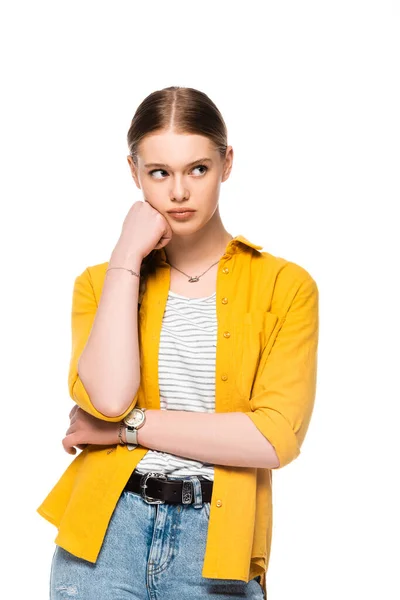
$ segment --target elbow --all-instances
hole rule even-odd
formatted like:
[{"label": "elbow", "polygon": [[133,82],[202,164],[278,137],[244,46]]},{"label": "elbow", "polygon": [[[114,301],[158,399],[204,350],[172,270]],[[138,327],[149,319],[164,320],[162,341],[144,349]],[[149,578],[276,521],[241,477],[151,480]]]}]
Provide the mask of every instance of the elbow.
[{"label": "elbow", "polygon": [[132,404],[132,399],[136,394],[131,395],[128,400],[125,400],[121,402],[114,402],[111,406],[109,399],[104,399],[104,401],[96,401],[95,408],[106,417],[112,419],[121,420],[129,411]]},{"label": "elbow", "polygon": [[277,461],[269,461],[269,462],[266,466],[266,468],[273,470],[274,469],[280,469],[281,467],[281,465],[279,459],[275,460]]},{"label": "elbow", "polygon": [[[133,405],[138,392],[137,389],[134,393],[122,394],[118,397],[117,394],[108,394],[99,396],[93,395],[91,398],[91,402],[95,409],[106,418],[116,420],[122,419],[129,411]],[[113,398],[113,400],[109,399]]]},{"label": "elbow", "polygon": [[281,465],[280,461],[274,450],[273,457],[269,458],[268,463],[266,466],[266,468],[271,469],[278,469],[282,466]]},{"label": "elbow", "polygon": [[94,390],[86,388],[79,375],[75,375],[74,378],[70,377],[69,384],[70,396],[84,411],[99,419],[115,422],[120,420],[133,408],[137,401],[139,388],[133,393],[125,393],[119,396],[113,391],[105,394],[103,389],[101,395]]},{"label": "elbow", "polygon": [[134,404],[138,393],[139,385],[129,382],[119,389],[111,381],[108,386],[103,383],[99,386],[99,381],[88,378],[82,372],[81,366],[78,362],[78,369],[75,375],[76,377],[73,387],[79,386],[76,391],[83,389],[86,400],[92,409],[90,412],[96,416],[107,420],[118,421],[126,415]]},{"label": "elbow", "polygon": [[264,407],[261,407],[253,411],[250,411],[246,413],[266,439],[268,443],[267,451],[264,453],[266,468],[271,469],[278,469],[282,468],[294,460],[300,454],[300,446],[297,437],[288,420],[280,413],[276,410],[272,411]]},{"label": "elbow", "polygon": [[270,469],[279,469],[280,467],[280,460],[273,445],[267,440],[266,441],[268,444],[269,448],[268,448],[266,464],[264,466],[265,468]]}]

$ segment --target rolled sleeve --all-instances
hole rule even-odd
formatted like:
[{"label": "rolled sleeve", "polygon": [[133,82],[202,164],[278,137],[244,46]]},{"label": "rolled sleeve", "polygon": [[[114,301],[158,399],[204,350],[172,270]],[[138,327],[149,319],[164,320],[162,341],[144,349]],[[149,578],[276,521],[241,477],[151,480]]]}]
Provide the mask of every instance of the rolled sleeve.
[{"label": "rolled sleeve", "polygon": [[298,456],[310,422],[316,396],[319,325],[319,294],[317,285],[313,278],[309,276],[297,288],[286,314],[282,317],[278,326],[278,332],[273,338],[272,343],[267,343],[262,353],[250,400],[251,411],[245,412],[260,431],[273,446],[279,460],[278,470],[288,464]]}]

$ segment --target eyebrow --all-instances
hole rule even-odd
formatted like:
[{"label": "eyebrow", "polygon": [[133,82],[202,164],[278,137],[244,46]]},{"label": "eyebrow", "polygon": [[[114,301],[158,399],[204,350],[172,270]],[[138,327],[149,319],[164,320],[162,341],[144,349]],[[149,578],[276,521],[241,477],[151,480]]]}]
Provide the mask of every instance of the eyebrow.
[{"label": "eyebrow", "polygon": [[[207,162],[212,163],[212,159],[206,157],[205,158],[201,158],[194,161],[186,165],[186,167],[189,167],[193,165],[201,162],[202,163]],[[153,167],[170,168],[170,166],[166,164],[162,163],[146,163],[148,164],[144,164],[145,168]]]}]

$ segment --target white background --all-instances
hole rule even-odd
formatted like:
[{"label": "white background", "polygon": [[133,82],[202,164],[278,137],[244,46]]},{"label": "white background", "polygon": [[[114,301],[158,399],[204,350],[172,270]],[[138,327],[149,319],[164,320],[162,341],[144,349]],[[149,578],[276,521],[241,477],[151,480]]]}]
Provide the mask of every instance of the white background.
[{"label": "white background", "polygon": [[318,388],[313,418],[299,458],[274,475],[274,529],[268,577],[268,600],[363,600],[400,598],[398,493],[399,427],[399,220],[394,217],[399,204],[399,3],[382,0],[248,2],[94,2],[14,2],[2,5],[0,17],[1,71],[1,275],[2,529],[0,538],[3,553],[2,597],[46,600],[55,529],[34,512],[72,459],[61,446],[72,403],[66,386],[70,349],[70,316],[73,280],[88,266],[108,260],[127,212],[141,194],[132,181],[126,160],[126,134],[137,106],[151,91],[172,85],[195,87],[207,93],[223,113],[235,153],[233,173],[221,189],[221,215],[227,230],[264,246],[264,250],[301,264],[316,278],[320,292],[320,334]]}]

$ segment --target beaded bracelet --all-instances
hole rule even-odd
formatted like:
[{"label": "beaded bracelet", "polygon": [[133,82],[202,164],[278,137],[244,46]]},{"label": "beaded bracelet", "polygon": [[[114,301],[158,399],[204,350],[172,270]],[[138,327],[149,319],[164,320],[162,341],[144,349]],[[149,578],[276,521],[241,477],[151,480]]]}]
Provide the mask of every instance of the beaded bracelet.
[{"label": "beaded bracelet", "polygon": [[111,268],[107,268],[106,272],[112,269],[123,269],[128,271],[133,275],[135,275],[140,278],[140,275],[132,270],[128,268],[120,267],[109,267]]},{"label": "beaded bracelet", "polygon": [[123,441],[122,436],[122,430],[124,423],[124,421],[121,421],[120,424],[119,428],[118,437],[120,445],[124,446],[127,444]]}]

